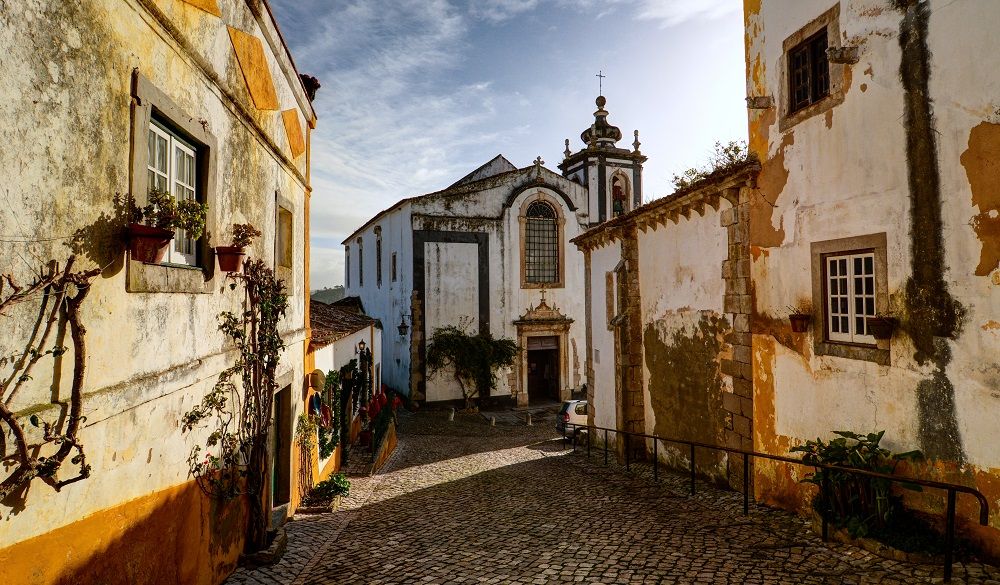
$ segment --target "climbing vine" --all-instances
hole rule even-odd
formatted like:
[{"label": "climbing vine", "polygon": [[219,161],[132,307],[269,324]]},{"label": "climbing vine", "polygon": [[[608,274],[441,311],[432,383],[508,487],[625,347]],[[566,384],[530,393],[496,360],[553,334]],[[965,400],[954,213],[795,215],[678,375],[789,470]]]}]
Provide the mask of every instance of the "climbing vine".
[{"label": "climbing vine", "polygon": [[[87,362],[86,329],[81,320],[80,309],[89,293],[91,280],[100,273],[99,269],[74,271],[75,255],[69,258],[62,269],[53,261],[28,284],[20,284],[11,273],[0,275],[0,316],[5,316],[18,305],[38,303],[36,325],[22,348],[0,358],[3,374],[0,378],[0,422],[8,428],[0,436],[0,456],[4,465],[4,476],[0,484],[0,500],[17,491],[25,488],[37,477],[58,491],[65,486],[89,477],[91,469],[78,433],[85,418],[82,413],[84,381]],[[63,422],[48,421],[36,414],[25,415],[14,412],[14,400],[32,378],[33,368],[45,358],[60,360],[68,349],[52,340],[63,323],[68,325],[73,349],[73,365],[68,414]],[[59,479],[58,474],[67,458],[77,467],[76,475],[67,479]],[[13,438],[13,453],[8,453],[7,434]],[[25,427],[26,423],[41,430],[40,434]]]},{"label": "climbing vine", "polygon": [[488,331],[473,335],[461,328],[453,326],[434,329],[426,354],[427,365],[433,373],[451,365],[453,374],[461,389],[466,402],[466,407],[470,409],[475,407],[475,398],[488,395],[490,391],[496,388],[497,377],[495,372],[498,368],[512,366],[520,348],[514,341],[507,339],[495,339]]},{"label": "climbing vine", "polygon": [[204,450],[199,444],[193,447],[188,459],[189,470],[205,493],[214,497],[229,499],[242,495],[247,495],[250,511],[245,548],[250,553],[267,547],[267,516],[263,501],[269,464],[268,435],[271,424],[273,396],[277,388],[276,371],[284,345],[277,327],[286,310],[288,301],[284,285],[261,259],[246,262],[242,273],[231,273],[229,277],[237,280],[230,287],[234,290],[241,284],[244,292],[243,309],[240,313],[221,312],[219,329],[231,340],[238,352],[235,364],[221,373],[214,387],[195,408],[185,414],[182,421],[185,432],[204,426],[211,428]]},{"label": "climbing vine", "polygon": [[328,421],[324,419],[322,424],[318,425],[319,452],[321,459],[328,459],[333,453],[340,441],[340,435],[341,419],[344,415],[341,411],[341,385],[339,372],[330,370],[326,375],[323,396],[330,413]]}]

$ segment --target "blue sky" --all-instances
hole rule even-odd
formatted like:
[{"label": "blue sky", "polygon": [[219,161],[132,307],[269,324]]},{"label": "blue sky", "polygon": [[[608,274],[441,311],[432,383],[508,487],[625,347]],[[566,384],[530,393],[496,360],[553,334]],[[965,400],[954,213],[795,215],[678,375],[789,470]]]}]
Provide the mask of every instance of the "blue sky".
[{"label": "blue sky", "polygon": [[306,0],[270,0],[300,72],[316,76],[322,84],[315,103],[319,119],[312,141],[312,288],[343,283],[343,239],[372,216],[399,199],[443,188],[499,153],[523,167],[540,155],[555,170],[568,137],[574,150],[583,146],[578,135],[591,124],[599,69],[605,72],[604,89],[611,122],[623,130],[625,146],[638,128],[643,151],[649,158],[644,171],[646,201],[672,192],[672,174],[705,161],[714,142],[746,138],[746,121],[741,0]]}]

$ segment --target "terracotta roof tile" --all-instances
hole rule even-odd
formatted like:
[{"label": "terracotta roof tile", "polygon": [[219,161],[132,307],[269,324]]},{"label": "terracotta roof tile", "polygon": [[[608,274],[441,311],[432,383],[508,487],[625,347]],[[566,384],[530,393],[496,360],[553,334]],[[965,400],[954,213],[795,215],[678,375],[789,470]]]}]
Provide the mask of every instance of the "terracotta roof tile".
[{"label": "terracotta roof tile", "polygon": [[335,306],[312,300],[310,304],[310,321],[312,332],[310,344],[311,349],[319,349],[353,333],[365,329],[376,322],[372,318],[341,306]]}]

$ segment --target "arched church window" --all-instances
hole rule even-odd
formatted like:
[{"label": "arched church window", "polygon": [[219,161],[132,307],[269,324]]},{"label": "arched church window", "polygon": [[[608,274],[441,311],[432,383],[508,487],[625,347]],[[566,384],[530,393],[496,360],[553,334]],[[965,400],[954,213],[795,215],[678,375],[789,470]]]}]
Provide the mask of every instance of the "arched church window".
[{"label": "arched church window", "polygon": [[542,201],[535,201],[529,205],[525,214],[525,279],[527,283],[538,284],[559,282],[559,231],[557,223],[557,214],[550,204]]},{"label": "arched church window", "polygon": [[613,215],[618,216],[628,211],[628,203],[629,193],[628,182],[625,177],[616,174],[612,179],[612,195]]},{"label": "arched church window", "polygon": [[358,258],[358,286],[363,288],[364,284],[363,257],[363,241],[361,237],[357,238]]},{"label": "arched church window", "polygon": [[376,240],[376,286],[381,289],[382,281],[382,235],[380,226],[376,226],[375,230]]}]

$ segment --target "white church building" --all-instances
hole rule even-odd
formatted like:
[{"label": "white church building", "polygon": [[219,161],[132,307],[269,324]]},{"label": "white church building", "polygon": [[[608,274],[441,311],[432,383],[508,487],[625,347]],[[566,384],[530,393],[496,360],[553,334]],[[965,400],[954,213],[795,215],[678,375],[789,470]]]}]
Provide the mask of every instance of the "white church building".
[{"label": "white church building", "polygon": [[567,398],[585,383],[587,335],[584,288],[587,282],[584,255],[569,241],[586,230],[642,204],[641,173],[646,157],[639,152],[638,131],[631,150],[616,147],[623,134],[608,122],[604,96],[600,96],[592,124],[580,135],[585,147],[574,153],[568,143],[559,173],[547,169],[539,157],[533,165],[520,169],[500,155],[441,191],[405,198],[375,216],[345,239],[345,293],[359,301],[365,313],[383,323],[382,383],[429,402],[461,400],[462,392],[450,374],[428,372],[425,364],[426,346],[435,329],[454,324],[472,333],[490,331],[494,337],[514,339],[523,350],[514,368],[502,373],[494,397],[509,397],[518,405]]}]

